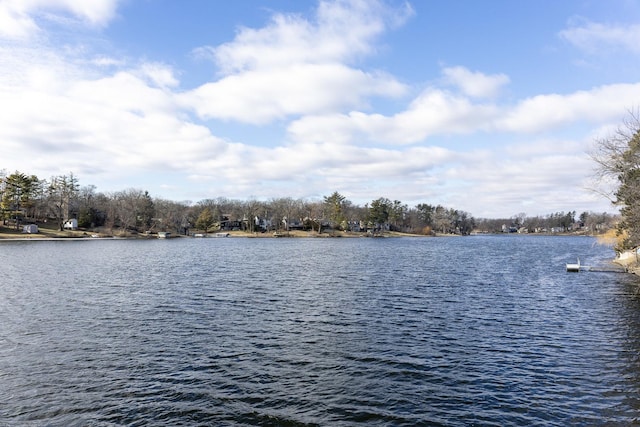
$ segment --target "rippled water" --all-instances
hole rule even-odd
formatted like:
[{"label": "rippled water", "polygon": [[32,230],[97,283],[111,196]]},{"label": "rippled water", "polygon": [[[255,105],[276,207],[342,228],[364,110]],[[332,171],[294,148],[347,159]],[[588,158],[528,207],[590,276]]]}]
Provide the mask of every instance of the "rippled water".
[{"label": "rippled water", "polygon": [[579,256],[583,264],[604,265],[614,252],[585,237],[476,236],[467,238],[397,239],[186,239],[143,241],[0,242],[0,425],[97,425],[332,425],[569,425],[628,424],[640,422],[640,299],[635,294],[638,278],[616,273],[566,273],[563,265]]}]

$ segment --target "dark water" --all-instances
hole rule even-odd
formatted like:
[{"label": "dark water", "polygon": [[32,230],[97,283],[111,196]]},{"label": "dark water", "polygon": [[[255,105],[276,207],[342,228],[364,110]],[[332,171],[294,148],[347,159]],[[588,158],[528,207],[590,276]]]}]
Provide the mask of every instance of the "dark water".
[{"label": "dark water", "polygon": [[640,423],[640,299],[634,293],[639,278],[617,273],[566,273],[563,265],[579,256],[583,264],[604,265],[614,252],[589,238],[502,236],[481,236],[464,238],[404,239],[189,239],[145,241],[0,242],[0,425],[19,426],[197,425],[334,426],[367,425],[620,425]]}]

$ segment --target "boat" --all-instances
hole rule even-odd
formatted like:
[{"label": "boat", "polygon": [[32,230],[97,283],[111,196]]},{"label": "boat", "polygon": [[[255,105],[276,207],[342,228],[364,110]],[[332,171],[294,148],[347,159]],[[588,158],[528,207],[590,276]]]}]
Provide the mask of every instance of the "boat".
[{"label": "boat", "polygon": [[215,237],[228,237],[229,235],[229,233],[221,232],[215,234]]},{"label": "boat", "polygon": [[158,238],[162,239],[167,238],[169,238],[171,233],[169,232],[158,232]]},{"label": "boat", "polygon": [[578,257],[577,262],[578,263],[567,263],[566,266],[566,271],[569,272],[579,272],[580,270],[580,260]]}]

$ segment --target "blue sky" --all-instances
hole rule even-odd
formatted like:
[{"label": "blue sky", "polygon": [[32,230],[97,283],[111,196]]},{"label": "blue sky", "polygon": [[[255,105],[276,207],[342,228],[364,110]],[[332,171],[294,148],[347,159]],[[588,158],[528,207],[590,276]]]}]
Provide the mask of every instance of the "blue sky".
[{"label": "blue sky", "polygon": [[627,0],[457,1],[265,1],[218,2],[205,0],[0,0],[0,169],[36,174],[41,178],[73,172],[83,185],[95,185],[102,193],[138,187],[155,196],[179,201],[221,197],[267,199],[286,196],[316,200],[337,190],[358,205],[383,196],[409,204],[430,203],[465,210],[477,217],[508,217],[521,213],[535,215],[563,211],[616,211],[599,192],[607,190],[607,183],[593,181],[594,164],[588,155],[597,139],[611,134],[640,102],[640,2]]}]

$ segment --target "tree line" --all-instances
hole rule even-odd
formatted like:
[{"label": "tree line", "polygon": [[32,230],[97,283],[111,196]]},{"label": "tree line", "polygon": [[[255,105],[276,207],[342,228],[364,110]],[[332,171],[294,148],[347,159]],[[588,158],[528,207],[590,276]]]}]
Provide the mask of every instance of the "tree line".
[{"label": "tree line", "polygon": [[540,216],[528,216],[524,213],[520,213],[509,218],[481,219],[476,219],[476,230],[480,232],[491,233],[552,233],[583,232],[591,234],[601,234],[615,227],[619,220],[619,216],[605,212],[601,213],[585,211],[577,215],[577,211],[572,211],[566,212],[562,211]]},{"label": "tree line", "polygon": [[196,203],[172,201],[151,196],[146,190],[130,189],[107,193],[99,192],[94,185],[81,186],[73,173],[43,179],[17,171],[9,174],[3,169],[0,173],[0,215],[4,224],[18,227],[27,221],[38,222],[54,221],[61,231],[66,220],[76,218],[79,227],[88,229],[105,228],[110,232],[119,231],[146,232],[169,231],[183,234],[196,231],[207,232],[223,229],[239,229],[251,232],[266,231],[284,231],[294,229],[322,231],[331,230],[380,232],[389,231],[424,234],[440,233],[467,235],[475,228],[475,220],[469,213],[456,209],[424,203],[411,207],[400,201],[381,197],[361,206],[353,203],[337,191],[317,201],[284,197],[262,201],[254,199],[240,200],[221,197],[201,200]]},{"label": "tree line", "polygon": [[19,230],[21,223],[53,221],[61,231],[66,220],[74,218],[81,229],[105,229],[109,232],[150,232],[167,231],[182,234],[238,229],[250,232],[302,230],[315,231],[335,230],[376,233],[390,231],[427,235],[438,233],[468,235],[474,230],[491,233],[506,232],[546,232],[569,231],[581,228],[596,232],[610,228],[615,220],[613,215],[583,212],[576,219],[576,212],[559,212],[544,216],[528,217],[523,213],[502,219],[477,219],[465,211],[422,202],[412,207],[400,201],[381,197],[361,206],[353,203],[337,191],[317,201],[284,197],[262,201],[254,199],[240,200],[221,197],[201,200],[196,203],[185,201],[181,202],[152,197],[147,190],[131,189],[107,193],[99,192],[94,185],[81,186],[73,173],[43,179],[17,171],[11,174],[0,170],[0,216],[4,225],[13,225]]}]

